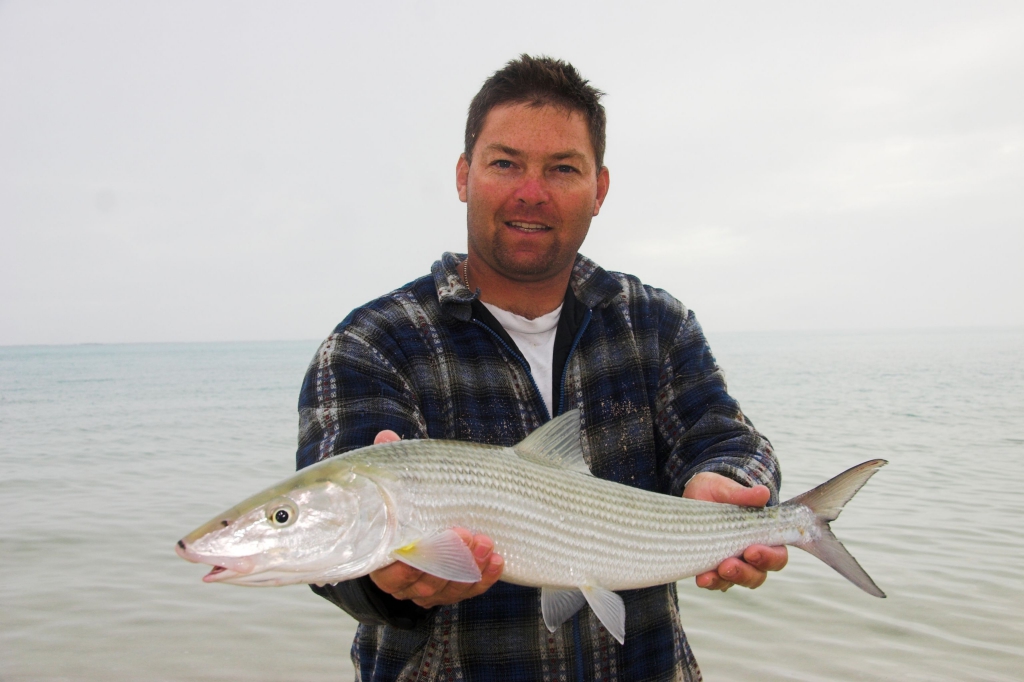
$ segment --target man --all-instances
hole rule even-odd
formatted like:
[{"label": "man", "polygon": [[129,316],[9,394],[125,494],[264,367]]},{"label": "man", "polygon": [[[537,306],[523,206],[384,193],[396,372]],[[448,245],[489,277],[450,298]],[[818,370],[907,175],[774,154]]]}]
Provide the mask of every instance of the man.
[{"label": "man", "polygon": [[[594,475],[665,494],[755,506],[777,501],[779,470],[768,441],[758,434],[731,397],[694,315],[675,299],[626,275],[607,272],[577,253],[609,189],[609,172],[603,165],[605,117],[599,93],[565,62],[523,55],[492,76],[473,100],[467,122],[465,150],[455,168],[459,198],[467,204],[468,255],[444,254],[430,274],[351,312],[321,347],[307,372],[300,398],[299,468],[367,444],[403,438],[444,438],[512,446],[553,416],[578,407],[581,411],[583,449]],[[616,643],[586,607],[552,633],[544,627],[538,590],[499,582],[503,563],[488,537],[460,529],[484,576],[476,585],[447,582],[397,562],[359,580],[313,589],[361,621],[351,652],[361,680],[614,680],[701,679],[680,625],[674,584],[623,592],[627,615],[625,645]],[[724,591],[733,583],[755,588],[786,563],[786,549],[756,546],[696,579],[700,587]]]}]

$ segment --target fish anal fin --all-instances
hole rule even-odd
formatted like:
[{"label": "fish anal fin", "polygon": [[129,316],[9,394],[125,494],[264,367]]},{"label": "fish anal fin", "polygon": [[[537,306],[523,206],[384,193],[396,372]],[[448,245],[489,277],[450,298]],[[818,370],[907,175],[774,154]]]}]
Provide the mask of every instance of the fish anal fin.
[{"label": "fish anal fin", "polygon": [[462,539],[460,535],[453,530],[446,531],[416,540],[402,547],[392,550],[391,557],[431,575],[447,580],[466,583],[477,583],[482,576],[472,552]]},{"label": "fish anal fin", "polygon": [[579,589],[572,588],[568,589],[549,587],[543,587],[541,591],[541,599],[542,613],[545,624],[549,631],[553,632],[564,622],[572,616],[588,602]]},{"label": "fish anal fin", "polygon": [[601,587],[593,586],[585,586],[580,589],[584,597],[598,619],[619,644],[624,644],[625,628],[625,607],[622,598],[614,592]]},{"label": "fish anal fin", "polygon": [[593,475],[586,463],[580,439],[580,411],[576,409],[567,412],[546,423],[534,431],[512,449],[522,459],[548,466],[573,470],[589,475]]}]

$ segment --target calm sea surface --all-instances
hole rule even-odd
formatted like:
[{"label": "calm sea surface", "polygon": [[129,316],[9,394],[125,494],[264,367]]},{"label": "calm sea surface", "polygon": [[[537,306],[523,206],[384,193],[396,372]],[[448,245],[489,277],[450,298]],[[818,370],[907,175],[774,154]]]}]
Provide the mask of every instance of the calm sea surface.
[{"label": "calm sea surface", "polygon": [[[177,559],[172,547],[179,537],[236,501],[293,472],[297,389],[316,342],[0,348],[0,680],[351,680],[348,651],[354,630],[352,619],[302,586],[258,590],[201,583],[204,569]],[[786,499],[865,459],[883,457],[891,461],[848,506],[833,529],[890,598],[872,599],[812,557],[794,549],[789,567],[757,591],[705,592],[684,581],[679,588],[683,621],[707,680],[1024,680],[1024,331],[964,331],[861,334],[712,334],[712,345],[743,408],[775,444],[783,466]]]}]

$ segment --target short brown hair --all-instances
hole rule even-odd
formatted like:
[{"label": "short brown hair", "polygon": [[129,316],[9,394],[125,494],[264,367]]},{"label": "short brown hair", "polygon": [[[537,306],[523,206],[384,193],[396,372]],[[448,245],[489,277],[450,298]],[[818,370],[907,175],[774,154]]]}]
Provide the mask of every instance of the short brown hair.
[{"label": "short brown hair", "polygon": [[598,171],[604,166],[606,115],[599,99],[605,94],[590,85],[570,63],[544,56],[533,57],[524,53],[517,59],[511,60],[500,70],[487,79],[470,104],[465,131],[465,157],[470,162],[476,138],[482,129],[487,115],[494,107],[511,103],[526,104],[533,107],[549,105],[582,114],[587,124]]}]

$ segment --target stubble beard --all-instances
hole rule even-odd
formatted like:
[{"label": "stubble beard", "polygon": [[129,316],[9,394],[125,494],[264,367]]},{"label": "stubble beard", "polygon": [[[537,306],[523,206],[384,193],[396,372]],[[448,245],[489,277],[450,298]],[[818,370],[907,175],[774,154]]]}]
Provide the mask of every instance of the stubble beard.
[{"label": "stubble beard", "polygon": [[[467,229],[469,247],[493,270],[511,281],[538,282],[559,275],[574,265],[578,250],[589,231],[589,216],[583,229],[579,243],[574,245],[567,244],[564,238],[568,235],[576,235],[579,231],[570,226],[566,231],[555,227],[555,234],[546,248],[540,252],[525,253],[521,250],[514,249],[504,221],[491,214],[479,220],[475,216],[474,203],[470,194],[467,203]],[[542,217],[522,216],[515,219],[547,223]],[[474,224],[483,226],[479,229],[474,229]]]},{"label": "stubble beard", "polygon": [[521,250],[516,250],[504,239],[500,229],[492,240],[480,240],[473,237],[474,232],[470,231],[469,241],[473,249],[489,267],[508,279],[515,281],[533,282],[540,281],[556,276],[571,266],[575,262],[576,250],[564,244],[560,239],[556,238],[541,252],[525,253]]},{"label": "stubble beard", "polygon": [[495,264],[503,274],[515,276],[532,281],[545,278],[554,274],[565,266],[566,257],[561,252],[561,242],[555,241],[542,253],[530,254],[516,253],[500,238],[495,242],[492,254]]}]

